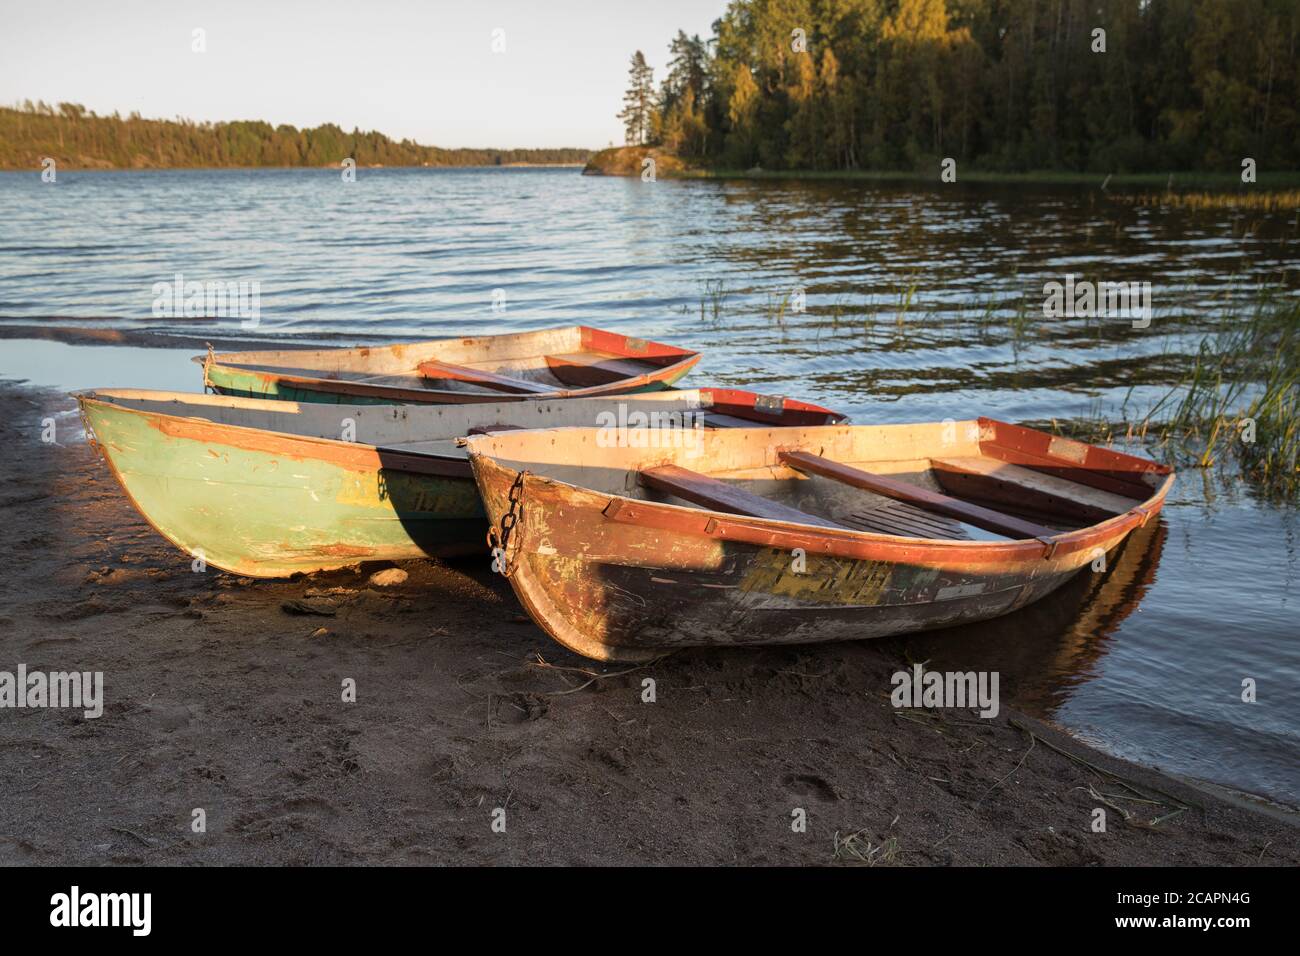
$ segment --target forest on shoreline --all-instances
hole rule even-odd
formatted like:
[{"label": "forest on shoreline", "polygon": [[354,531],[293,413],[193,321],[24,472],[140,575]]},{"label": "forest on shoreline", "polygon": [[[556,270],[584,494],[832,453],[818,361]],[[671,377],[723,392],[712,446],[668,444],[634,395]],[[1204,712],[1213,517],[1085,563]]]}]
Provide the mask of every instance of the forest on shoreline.
[{"label": "forest on shoreline", "polygon": [[1300,1],[1283,0],[732,0],[707,39],[679,32],[670,42],[667,75],[659,85],[640,50],[633,57],[621,118],[629,146],[653,146],[700,169],[825,171],[937,169],[949,157],[963,168],[1012,173],[1040,170],[1134,173],[1161,170],[1240,172],[1248,158],[1260,170],[1300,170]]},{"label": "forest on shoreline", "polygon": [[256,121],[214,123],[140,118],[139,114],[100,116],[76,103],[44,104],[27,102],[16,108],[0,108],[0,169],[40,170],[45,159],[52,158],[60,169],[89,169],[296,167],[338,166],[345,158],[353,158],[358,166],[430,166],[579,165],[587,160],[592,151],[578,148],[524,149],[444,148],[420,145],[408,139],[395,141],[378,132],[345,131],[332,123],[305,129]]}]

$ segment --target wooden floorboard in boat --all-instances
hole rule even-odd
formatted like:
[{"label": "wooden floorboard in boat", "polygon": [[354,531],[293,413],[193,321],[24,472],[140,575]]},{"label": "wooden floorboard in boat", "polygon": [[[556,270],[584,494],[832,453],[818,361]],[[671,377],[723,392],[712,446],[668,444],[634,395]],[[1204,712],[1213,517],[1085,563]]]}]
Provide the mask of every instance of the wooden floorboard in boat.
[{"label": "wooden floorboard in boat", "polygon": [[837,520],[856,529],[883,534],[929,539],[950,540],[970,540],[970,536],[960,522],[930,514],[903,502],[881,499],[880,505],[874,508],[858,510],[848,515],[836,515]]}]

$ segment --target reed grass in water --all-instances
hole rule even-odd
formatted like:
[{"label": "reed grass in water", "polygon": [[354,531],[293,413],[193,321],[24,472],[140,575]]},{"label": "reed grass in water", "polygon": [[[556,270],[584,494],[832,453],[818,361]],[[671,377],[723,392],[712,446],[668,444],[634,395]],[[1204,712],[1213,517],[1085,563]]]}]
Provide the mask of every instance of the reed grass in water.
[{"label": "reed grass in water", "polygon": [[1180,192],[1120,193],[1110,196],[1113,200],[1130,205],[1149,207],[1169,207],[1198,211],[1202,210],[1245,209],[1262,212],[1281,212],[1300,209],[1300,190],[1292,190],[1197,192]]},{"label": "reed grass in water", "polygon": [[1126,439],[1145,441],[1174,465],[1209,468],[1230,462],[1238,464],[1244,477],[1270,497],[1300,500],[1300,300],[1262,296],[1248,315],[1230,321],[1220,330],[1204,336],[1185,376],[1139,419],[1116,424],[1095,413],[1081,428],[1093,440],[1112,440],[1122,430]]}]

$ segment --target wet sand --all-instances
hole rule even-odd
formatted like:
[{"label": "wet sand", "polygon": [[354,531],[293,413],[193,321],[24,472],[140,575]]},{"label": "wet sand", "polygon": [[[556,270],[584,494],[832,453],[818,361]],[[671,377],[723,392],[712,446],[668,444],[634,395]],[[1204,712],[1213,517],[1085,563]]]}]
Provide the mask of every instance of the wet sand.
[{"label": "wet sand", "polygon": [[[1269,812],[1104,755],[1005,705],[993,720],[968,711],[897,711],[889,702],[890,674],[909,665],[905,641],[681,654],[638,669],[599,666],[563,651],[529,621],[487,561],[404,563],[409,579],[389,588],[368,583],[379,566],[281,581],[252,581],[209,569],[201,574],[137,515],[88,444],[43,445],[40,419],[72,406],[67,396],[0,386],[0,516],[0,670],[100,670],[106,683],[103,717],[86,720],[79,710],[0,710],[0,864],[505,864],[760,864],[1025,865],[1297,864],[1300,848],[1294,814]],[[1108,832],[1092,833],[1093,810],[1107,806]],[[342,702],[343,680],[356,681],[356,703]],[[190,828],[196,807],[206,812],[206,833]],[[655,703],[642,702],[644,678],[655,680]],[[791,829],[796,808],[806,811],[806,833]],[[505,833],[492,831],[494,809],[504,807]]]}]

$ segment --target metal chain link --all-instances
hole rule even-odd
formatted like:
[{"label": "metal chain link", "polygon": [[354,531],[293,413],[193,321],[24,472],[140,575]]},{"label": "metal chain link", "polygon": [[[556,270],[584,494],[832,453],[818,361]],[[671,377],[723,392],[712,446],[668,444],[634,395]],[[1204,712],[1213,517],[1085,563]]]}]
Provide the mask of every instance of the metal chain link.
[{"label": "metal chain link", "polygon": [[529,472],[525,470],[519,472],[509,491],[509,508],[500,518],[500,530],[489,527],[487,541],[493,556],[493,567],[506,578],[510,577],[516,569],[510,560],[508,548],[511,537],[520,521],[525,477]]}]

